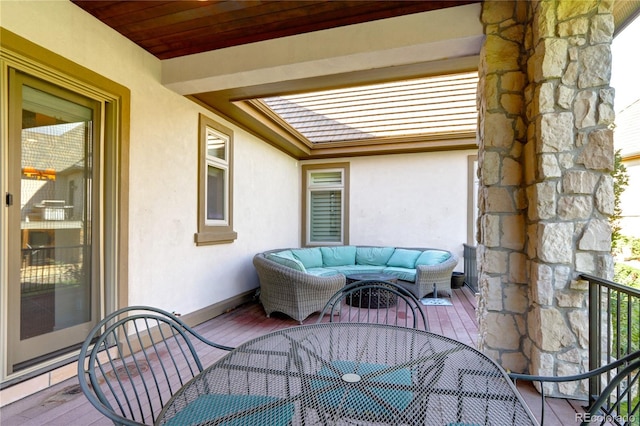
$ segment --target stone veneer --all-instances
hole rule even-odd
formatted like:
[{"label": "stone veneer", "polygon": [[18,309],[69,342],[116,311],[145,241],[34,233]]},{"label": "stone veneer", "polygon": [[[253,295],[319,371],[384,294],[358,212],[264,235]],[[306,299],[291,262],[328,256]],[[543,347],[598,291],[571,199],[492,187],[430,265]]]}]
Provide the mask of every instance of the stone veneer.
[{"label": "stone veneer", "polygon": [[[580,272],[612,279],[613,265],[610,249],[611,231],[608,220],[613,211],[613,182],[610,172],[615,164],[612,131],[614,90],[609,87],[613,30],[612,1],[598,0],[566,1],[499,1],[485,0],[481,17],[486,37],[481,54],[478,100],[479,178],[478,260],[480,294],[478,312],[481,349],[508,369],[546,375],[565,375],[582,371],[587,367],[588,345],[587,284],[579,279]],[[548,391],[553,394],[576,395],[585,391],[576,384],[550,385]]]}]

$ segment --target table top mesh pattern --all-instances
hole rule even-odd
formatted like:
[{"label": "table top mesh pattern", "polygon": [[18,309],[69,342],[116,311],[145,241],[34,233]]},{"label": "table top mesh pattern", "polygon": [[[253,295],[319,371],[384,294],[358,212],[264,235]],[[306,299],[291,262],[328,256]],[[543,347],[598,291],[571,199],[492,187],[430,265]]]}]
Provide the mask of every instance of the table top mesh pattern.
[{"label": "table top mesh pattern", "polygon": [[515,388],[498,365],[473,348],[443,336],[408,328],[369,324],[334,323],[295,327],[268,334],[243,344],[194,379],[172,398],[158,420],[159,424],[287,425],[353,424],[434,425],[464,424],[485,425],[519,425],[536,424]]}]

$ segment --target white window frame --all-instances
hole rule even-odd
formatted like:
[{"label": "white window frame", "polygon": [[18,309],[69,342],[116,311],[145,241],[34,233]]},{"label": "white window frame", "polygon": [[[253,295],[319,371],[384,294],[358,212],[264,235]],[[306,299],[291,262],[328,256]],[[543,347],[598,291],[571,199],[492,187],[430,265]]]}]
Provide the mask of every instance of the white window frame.
[{"label": "white window frame", "polygon": [[[207,211],[205,208],[205,224],[208,226],[228,226],[229,210],[229,164],[228,160],[229,156],[229,137],[223,133],[216,130],[210,126],[206,126],[206,141],[207,145],[206,156],[206,164],[205,173],[208,173],[209,166],[223,171],[223,218],[221,219],[209,219],[207,216]],[[208,146],[210,134],[223,141],[224,145],[224,159],[209,154]],[[207,206],[209,202],[209,180],[205,175],[205,195]]]}]

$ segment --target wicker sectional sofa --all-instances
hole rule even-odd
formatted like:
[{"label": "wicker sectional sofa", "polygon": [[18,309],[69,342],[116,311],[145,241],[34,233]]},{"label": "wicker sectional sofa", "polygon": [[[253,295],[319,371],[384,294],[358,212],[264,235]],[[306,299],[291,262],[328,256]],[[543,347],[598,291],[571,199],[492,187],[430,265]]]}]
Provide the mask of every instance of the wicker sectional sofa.
[{"label": "wicker sectional sofa", "polygon": [[253,260],[260,282],[260,300],[268,316],[273,312],[281,312],[302,323],[309,315],[322,309],[331,296],[346,284],[346,275],[361,273],[382,273],[394,275],[398,278],[397,283],[410,291],[419,298],[433,292],[434,283],[437,287],[438,295],[451,295],[451,275],[458,262],[458,257],[453,253],[442,249],[357,246],[332,246],[326,247],[278,249],[256,254]]}]

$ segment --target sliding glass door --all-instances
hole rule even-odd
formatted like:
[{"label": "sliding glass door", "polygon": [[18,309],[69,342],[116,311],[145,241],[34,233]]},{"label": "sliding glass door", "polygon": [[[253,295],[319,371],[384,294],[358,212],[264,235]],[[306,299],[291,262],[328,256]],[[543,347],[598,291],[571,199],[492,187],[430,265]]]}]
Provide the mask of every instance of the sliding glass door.
[{"label": "sliding glass door", "polygon": [[99,281],[99,201],[100,165],[99,147],[102,108],[100,102],[11,69],[9,76],[10,98],[9,123],[9,192],[7,196],[9,235],[8,341],[9,373],[14,373],[75,347],[82,342],[99,315],[101,296]]}]

